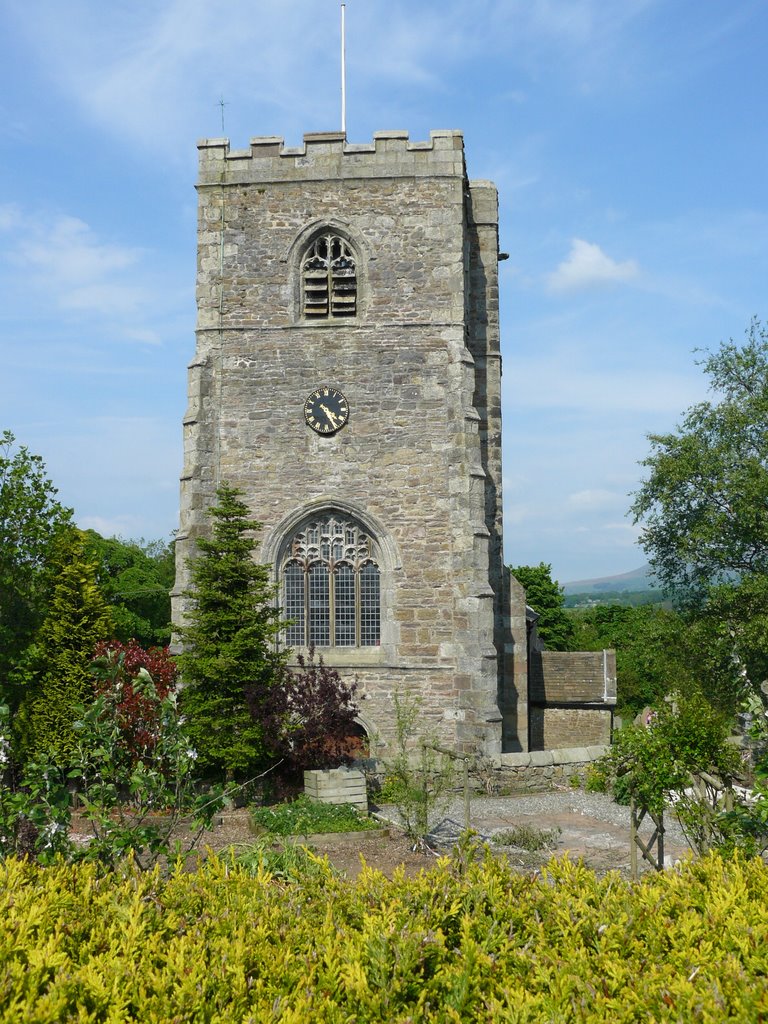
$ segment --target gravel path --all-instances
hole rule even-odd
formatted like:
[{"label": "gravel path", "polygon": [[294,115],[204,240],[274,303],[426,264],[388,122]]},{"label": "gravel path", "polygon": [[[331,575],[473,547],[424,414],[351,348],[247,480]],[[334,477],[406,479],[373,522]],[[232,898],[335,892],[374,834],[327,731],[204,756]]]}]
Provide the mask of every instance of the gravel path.
[{"label": "gravel path", "polygon": [[[483,822],[499,818],[513,817],[517,815],[534,816],[553,816],[569,814],[579,814],[616,827],[629,829],[629,807],[616,804],[610,795],[601,793],[591,793],[580,790],[554,790],[525,796],[503,797],[487,797],[477,796],[472,799],[471,812],[473,826],[482,831]],[[672,812],[665,814],[665,832],[668,840],[683,845],[687,844],[685,838]],[[463,798],[451,800],[446,816],[463,821]]]}]

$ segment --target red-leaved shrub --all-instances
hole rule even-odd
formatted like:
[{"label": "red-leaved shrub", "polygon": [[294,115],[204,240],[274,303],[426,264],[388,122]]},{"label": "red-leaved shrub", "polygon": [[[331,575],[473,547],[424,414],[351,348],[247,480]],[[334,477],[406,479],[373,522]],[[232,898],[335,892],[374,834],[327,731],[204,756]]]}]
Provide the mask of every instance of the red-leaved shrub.
[{"label": "red-leaved shrub", "polygon": [[96,694],[108,697],[121,734],[123,749],[135,762],[151,754],[157,740],[159,723],[157,719],[158,704],[144,696],[136,682],[141,669],[145,669],[151,677],[158,697],[163,699],[175,688],[177,669],[167,647],[142,648],[134,639],[127,643],[112,640],[97,644],[92,661],[94,672]]}]

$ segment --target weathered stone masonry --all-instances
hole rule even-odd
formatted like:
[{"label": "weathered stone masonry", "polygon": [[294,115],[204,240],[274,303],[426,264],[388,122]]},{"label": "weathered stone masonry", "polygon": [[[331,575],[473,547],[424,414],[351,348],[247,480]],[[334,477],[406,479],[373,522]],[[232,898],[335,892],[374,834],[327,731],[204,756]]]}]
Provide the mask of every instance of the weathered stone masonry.
[{"label": "weathered stone masonry", "polygon": [[[400,687],[418,693],[424,702],[424,723],[445,741],[500,753],[498,626],[501,576],[500,373],[498,350],[496,192],[491,184],[467,182],[461,133],[433,132],[429,143],[410,143],[405,133],[378,133],[370,146],[349,146],[340,134],[307,135],[302,148],[290,150],[278,139],[255,139],[247,151],[232,151],[225,140],[207,140],[200,147],[197,350],[190,368],[177,591],[185,585],[184,563],[221,481],[240,487],[263,528],[259,558],[274,563],[287,531],[312,509],[337,509],[355,516],[375,536],[380,553],[382,621],[380,646],[324,650],[326,660],[359,677],[363,721],[386,741],[391,732],[393,691]],[[358,252],[358,314],[350,321],[306,322],[301,311],[300,257],[313,232],[323,228],[343,232]],[[349,424],[333,437],[317,436],[303,420],[306,395],[323,383],[339,388],[350,402]]]},{"label": "weathered stone masonry", "polygon": [[[175,616],[182,617],[187,558],[195,553],[195,539],[208,528],[205,513],[222,481],[241,489],[255,517],[263,523],[257,556],[280,573],[290,538],[314,517],[330,512],[355,522],[371,538],[380,580],[380,642],[370,646],[331,646],[322,651],[326,661],[358,679],[362,722],[379,740],[382,754],[392,736],[394,692],[411,691],[423,700],[422,732],[433,731],[441,742],[498,757],[503,749],[528,750],[527,642],[523,594],[503,567],[497,192],[492,184],[467,179],[461,132],[436,131],[427,142],[410,142],[405,132],[377,132],[371,145],[350,145],[340,133],[308,134],[299,148],[286,148],[280,138],[255,138],[246,150],[232,150],[224,138],[200,142],[196,352],[189,369],[189,401],[185,419]],[[308,320],[302,295],[302,259],[322,232],[343,238],[355,256],[357,296],[353,317]],[[317,434],[303,418],[306,397],[323,384],[341,390],[349,403],[348,424],[328,437]]]}]

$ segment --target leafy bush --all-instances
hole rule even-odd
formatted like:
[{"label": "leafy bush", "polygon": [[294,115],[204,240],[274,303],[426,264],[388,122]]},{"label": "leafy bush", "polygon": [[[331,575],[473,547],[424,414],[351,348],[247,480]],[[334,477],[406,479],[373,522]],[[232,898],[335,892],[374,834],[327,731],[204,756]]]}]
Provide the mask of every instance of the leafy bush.
[{"label": "leafy bush", "polygon": [[291,842],[278,846],[270,836],[264,838],[238,851],[235,858],[237,865],[257,876],[267,873],[273,878],[304,884],[336,873],[325,856],[321,858],[306,846]]},{"label": "leafy bush", "polygon": [[639,805],[655,813],[662,812],[672,792],[681,793],[689,787],[693,774],[702,771],[726,780],[733,779],[743,768],[739,752],[728,742],[729,724],[725,716],[713,708],[702,696],[696,694],[676,695],[673,700],[663,703],[653,715],[647,727],[629,726],[619,731],[611,749],[598,763],[612,781],[616,795],[634,798]]},{"label": "leafy bush", "polygon": [[294,802],[254,809],[252,816],[255,823],[274,835],[306,835],[316,833],[350,832],[379,828],[379,824],[363,815],[351,804],[328,804],[314,801],[302,794]]},{"label": "leafy bush", "polygon": [[[114,868],[126,859],[145,869],[164,857],[190,851],[222,805],[225,793],[220,789],[201,794],[193,777],[195,754],[184,735],[173,691],[160,696],[149,673],[143,666],[133,678],[125,672],[123,660],[105,657],[94,666],[108,683],[94,701],[79,709],[80,719],[74,724],[78,740],[70,771],[42,757],[28,763],[18,786],[11,785],[7,736],[11,716],[7,705],[0,705],[0,802],[0,859],[17,853],[48,863],[58,854],[67,858],[94,860]],[[71,796],[67,785],[77,779],[84,816],[92,834],[84,845],[75,845],[70,838]],[[126,691],[130,691],[130,707],[141,709],[140,728],[133,729],[127,740],[123,711],[126,706]]]},{"label": "leafy bush", "polygon": [[[150,674],[142,667],[132,679],[126,675],[117,661],[105,657],[93,667],[107,674],[111,682],[89,707],[85,708],[77,725],[81,737],[71,777],[78,779],[82,789],[79,795],[93,835],[81,856],[115,866],[127,855],[143,870],[155,864],[159,858],[188,852],[225,802],[225,791],[220,787],[201,793],[195,779],[196,750],[191,748],[178,712],[175,692],[171,691],[161,697]],[[126,705],[126,690],[143,710],[142,728],[131,731],[136,744],[126,742],[125,722],[122,712]],[[185,825],[187,843],[176,842],[179,825]]]},{"label": "leafy bush", "polygon": [[692,848],[700,854],[714,847],[727,852],[741,846],[747,853],[755,852],[756,848],[749,830],[737,814],[729,813],[725,795],[745,768],[739,750],[728,742],[729,730],[727,718],[698,693],[683,695],[677,694],[653,713],[646,727],[630,726],[620,731],[612,748],[598,765],[612,781],[615,800],[620,803],[629,803],[633,800],[640,806],[658,815],[672,802],[678,820]]},{"label": "leafy bush", "polygon": [[754,776],[750,801],[745,804],[737,804],[724,817],[729,840],[749,854],[764,854],[768,848],[768,712],[766,708],[767,688],[764,682],[760,696],[753,692],[744,703],[742,707],[749,723],[748,734],[752,744],[753,770]]},{"label": "leafy bush", "polygon": [[306,769],[323,769],[351,763],[361,749],[361,741],[355,734],[358,729],[356,722],[355,684],[347,685],[334,667],[326,666],[321,656],[311,647],[308,656],[297,654],[298,670],[284,669],[268,700],[252,707],[253,716],[260,716],[266,733],[273,737],[271,748],[274,755],[283,759],[279,772],[294,778]]},{"label": "leafy bush", "polygon": [[585,788],[587,792],[600,793],[605,793],[608,788],[608,780],[605,767],[601,763],[595,762],[587,766],[585,777]]},{"label": "leafy bush", "polygon": [[51,1024],[67,1020],[139,1022],[263,1021],[328,1024],[341,1021],[488,1024],[688,1022],[760,1021],[768,1010],[766,979],[768,868],[760,862],[711,856],[670,873],[652,873],[633,885],[612,874],[602,878],[566,859],[554,861],[536,878],[516,874],[500,859],[447,861],[415,878],[388,878],[366,869],[354,883],[341,880],[319,861],[316,874],[300,879],[272,874],[265,863],[248,868],[228,860],[210,859],[195,874],[179,871],[165,880],[157,873],[100,876],[94,865],[41,867],[13,859],[0,866],[0,956],[3,966],[3,1019]]},{"label": "leafy bush", "polygon": [[0,860],[13,855],[35,858],[42,863],[52,862],[57,856],[70,854],[72,850],[69,834],[71,815],[71,799],[63,772],[47,758],[43,756],[27,764],[19,784],[15,786],[11,769],[10,742],[11,713],[7,704],[0,704]]},{"label": "leafy bush", "polygon": [[[97,645],[91,667],[97,696],[102,696],[120,732],[120,736],[116,740],[128,758],[134,763],[151,755],[157,741],[161,703],[176,687],[177,670],[167,648],[152,648],[145,650],[133,639],[126,644],[113,640]],[[149,694],[140,682],[142,669],[151,676],[153,689]]]}]

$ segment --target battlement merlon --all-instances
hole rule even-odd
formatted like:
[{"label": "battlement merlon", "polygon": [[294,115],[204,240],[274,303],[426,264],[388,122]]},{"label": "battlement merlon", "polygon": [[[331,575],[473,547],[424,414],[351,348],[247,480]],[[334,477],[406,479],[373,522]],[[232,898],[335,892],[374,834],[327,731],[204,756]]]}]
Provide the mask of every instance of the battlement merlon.
[{"label": "battlement merlon", "polygon": [[199,143],[199,186],[316,180],[399,177],[465,177],[463,132],[456,130],[436,130],[430,132],[430,141],[410,143],[407,131],[383,131],[374,133],[372,144],[349,144],[343,132],[307,133],[301,146],[292,148],[286,146],[281,136],[254,137],[247,149],[231,149],[228,138],[202,139]]}]

